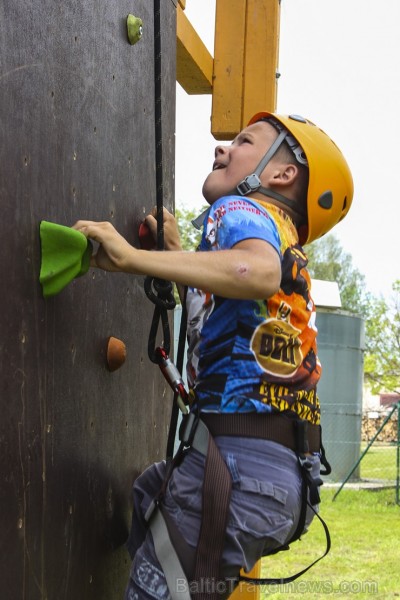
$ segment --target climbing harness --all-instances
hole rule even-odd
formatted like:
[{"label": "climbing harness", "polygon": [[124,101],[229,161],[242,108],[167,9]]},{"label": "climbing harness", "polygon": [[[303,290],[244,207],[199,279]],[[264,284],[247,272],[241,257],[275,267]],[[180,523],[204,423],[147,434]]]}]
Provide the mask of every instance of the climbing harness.
[{"label": "climbing harness", "polygon": [[[150,506],[145,516],[153,536],[157,557],[169,581],[175,582],[173,587],[169,587],[172,600],[187,598],[182,593],[192,587],[197,590],[196,600],[217,599],[221,597],[219,593],[208,590],[202,592],[201,581],[216,582],[219,591],[223,585],[231,586],[243,581],[254,584],[285,584],[293,581],[306,572],[329,552],[331,543],[327,525],[312,506],[320,503],[318,487],[322,484],[321,479],[312,477],[311,462],[308,458],[308,453],[321,452],[321,463],[326,467],[320,474],[327,475],[330,471],[321,440],[321,428],[306,421],[292,418],[279,414],[225,414],[203,413],[199,415],[192,412],[184,416],[180,430],[180,448],[167,468],[167,473],[159,493]],[[302,506],[296,530],[287,544],[265,554],[272,554],[289,548],[289,544],[300,538],[304,529],[307,507],[311,508],[322,524],[326,535],[326,549],[324,554],[298,573],[285,578],[266,578],[258,579],[241,576],[227,580],[221,576],[220,568],[229,508],[232,484],[231,476],[214,440],[218,435],[229,436],[254,437],[280,443],[296,453],[302,480]],[[163,506],[163,498],[172,472],[188,448],[193,448],[206,457],[203,485],[202,504],[202,520],[197,548],[190,547]],[[187,582],[181,586],[182,592],[176,590],[176,581]]]}]

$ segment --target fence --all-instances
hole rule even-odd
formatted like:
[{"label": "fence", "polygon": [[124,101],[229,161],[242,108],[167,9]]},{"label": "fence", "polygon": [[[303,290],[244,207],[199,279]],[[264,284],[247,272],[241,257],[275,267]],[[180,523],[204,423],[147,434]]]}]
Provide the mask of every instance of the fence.
[{"label": "fence", "polygon": [[354,473],[359,473],[356,480],[370,487],[393,487],[395,491],[396,503],[400,505],[400,495],[399,491],[400,481],[400,425],[399,421],[400,401],[380,414],[363,413],[362,418],[362,428],[360,456],[344,479],[333,498],[334,501],[347,482],[354,481]]}]

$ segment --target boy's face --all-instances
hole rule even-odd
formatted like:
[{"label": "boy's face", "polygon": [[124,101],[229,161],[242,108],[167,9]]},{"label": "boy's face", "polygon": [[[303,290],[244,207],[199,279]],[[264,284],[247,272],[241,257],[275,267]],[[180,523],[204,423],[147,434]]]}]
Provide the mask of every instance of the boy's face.
[{"label": "boy's face", "polygon": [[[239,182],[245,177],[253,173],[259,163],[278,135],[273,126],[265,122],[257,122],[243,129],[233,141],[230,146],[217,146],[215,152],[215,159],[212,172],[208,175],[203,185],[203,195],[210,205],[221,197],[234,192]],[[268,179],[269,171],[273,166],[273,160],[266,167],[260,177],[263,183]]]}]

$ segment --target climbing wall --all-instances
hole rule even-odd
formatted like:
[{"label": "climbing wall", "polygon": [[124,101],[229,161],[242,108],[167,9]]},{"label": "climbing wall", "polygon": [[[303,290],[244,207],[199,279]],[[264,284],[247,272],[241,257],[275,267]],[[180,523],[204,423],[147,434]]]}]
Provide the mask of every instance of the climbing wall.
[{"label": "climbing wall", "polygon": [[[132,243],[138,244],[137,230],[142,217],[155,204],[154,33],[153,1],[147,0],[89,0],[43,1],[2,0],[0,7],[0,232],[1,246],[0,345],[1,375],[0,416],[0,598],[6,600],[121,600],[131,565],[124,545],[130,518],[130,490],[133,479],[147,464],[164,456],[171,399],[157,368],[147,358],[147,337],[154,308],[144,295],[142,278],[93,270],[73,282],[58,295],[44,301],[38,279],[40,267],[39,223],[42,219],[70,226],[80,218],[111,221]],[[173,208],[176,1],[161,1],[163,166],[165,206]],[[106,367],[106,345],[111,335],[126,343],[127,359],[121,368],[111,373]],[[143,19],[143,37],[133,47],[127,41],[126,18],[129,12]]]}]

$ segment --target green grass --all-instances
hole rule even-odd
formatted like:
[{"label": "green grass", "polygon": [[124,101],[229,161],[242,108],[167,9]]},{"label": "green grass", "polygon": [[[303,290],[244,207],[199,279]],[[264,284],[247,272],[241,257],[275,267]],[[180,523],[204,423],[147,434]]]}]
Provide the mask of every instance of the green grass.
[{"label": "green grass", "polygon": [[[274,600],[325,600],[330,597],[363,599],[372,597],[376,600],[389,600],[400,597],[400,507],[395,504],[395,492],[394,488],[378,491],[356,490],[348,490],[344,488],[334,502],[331,501],[335,490],[328,489],[322,491],[321,515],[328,524],[332,540],[331,553],[298,580],[286,586],[273,586],[261,588],[260,600],[266,600],[270,598]],[[321,524],[315,518],[309,532],[299,541],[294,543],[289,551],[262,559],[262,577],[284,577],[297,573],[325,551],[325,536]]]},{"label": "green grass", "polygon": [[[361,478],[376,479],[395,480],[397,475],[397,469],[396,465],[397,455],[397,445],[379,445],[378,443],[374,443],[362,459],[360,465],[360,474]],[[366,445],[360,450],[364,451]]]}]

